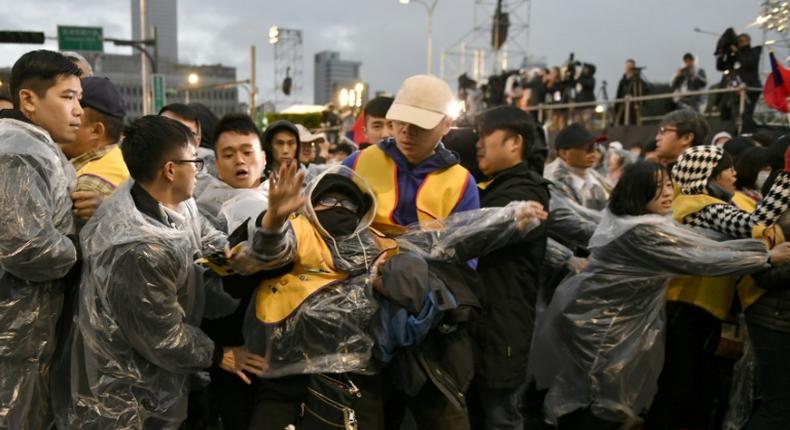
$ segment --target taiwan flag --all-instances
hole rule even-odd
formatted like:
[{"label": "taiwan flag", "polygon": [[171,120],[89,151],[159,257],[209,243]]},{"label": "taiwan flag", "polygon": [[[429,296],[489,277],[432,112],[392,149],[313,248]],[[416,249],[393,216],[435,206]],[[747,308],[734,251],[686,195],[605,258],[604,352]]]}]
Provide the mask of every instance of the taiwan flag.
[{"label": "taiwan flag", "polygon": [[360,112],[359,116],[356,119],[351,129],[346,133],[346,137],[358,145],[366,142],[366,138],[362,131],[365,124],[364,112]]},{"label": "taiwan flag", "polygon": [[774,52],[770,52],[770,62],[772,71],[767,78],[764,86],[763,93],[764,99],[767,105],[772,108],[785,113],[789,113],[787,98],[790,93],[790,71],[786,69],[780,64],[776,60]]}]

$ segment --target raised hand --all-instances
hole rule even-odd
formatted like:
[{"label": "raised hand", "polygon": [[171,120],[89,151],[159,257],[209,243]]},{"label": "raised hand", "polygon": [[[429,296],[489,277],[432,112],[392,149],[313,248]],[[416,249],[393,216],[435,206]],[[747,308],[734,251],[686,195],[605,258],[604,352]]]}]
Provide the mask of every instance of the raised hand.
[{"label": "raised hand", "polygon": [[261,227],[270,230],[277,230],[282,227],[289,215],[303,206],[307,202],[307,197],[302,194],[301,188],[304,178],[304,171],[297,172],[298,163],[292,162],[280,166],[278,175],[271,174],[269,180],[269,185],[268,208],[261,222]]}]

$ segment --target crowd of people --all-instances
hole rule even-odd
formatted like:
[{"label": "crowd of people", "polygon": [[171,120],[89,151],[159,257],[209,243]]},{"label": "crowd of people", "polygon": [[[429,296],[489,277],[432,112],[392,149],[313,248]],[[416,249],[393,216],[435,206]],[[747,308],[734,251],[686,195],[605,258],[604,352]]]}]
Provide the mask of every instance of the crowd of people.
[{"label": "crowd of people", "polygon": [[[596,91],[596,67],[593,63],[579,62],[571,52],[569,59],[559,66],[504,71],[478,83],[465,74],[458,77],[459,99],[463,101],[467,112],[466,120],[470,122],[483,110],[502,105],[509,105],[531,110],[534,118],[545,124],[548,129],[558,132],[570,122],[579,123],[589,128],[599,124],[593,121],[597,100],[608,103],[609,97],[605,80]],[[692,53],[682,55],[682,66],[669,79],[667,88],[649,82],[635,59],[627,59],[614,96],[619,100],[653,94],[672,93],[666,104],[676,109],[688,109],[713,114],[718,112],[722,120],[729,121],[738,118],[740,111],[739,96],[734,93],[714,94],[709,97],[688,93],[706,90],[709,83],[705,70],[697,66],[697,59]],[[735,88],[743,85],[752,89],[746,93],[743,117],[745,131],[754,131],[753,115],[762,86],[758,71],[762,52],[762,46],[752,46],[750,36],[745,33],[738,35],[731,29],[726,30],[715,50],[716,69],[722,73],[720,81],[711,84],[709,89]],[[645,102],[631,102],[626,109],[626,103],[617,103],[609,107],[608,124],[639,125]],[[542,116],[534,109],[539,106],[549,109]],[[551,108],[558,105],[580,104],[572,108]]]},{"label": "crowd of people", "polygon": [[[122,96],[111,80],[94,76],[81,59],[44,49],[25,53],[11,68],[11,105],[0,111],[0,396],[0,428],[19,429],[534,429],[698,429],[720,427],[725,414],[742,429],[784,429],[790,420],[790,373],[785,366],[790,336],[790,242],[784,242],[790,231],[790,137],[711,136],[706,119],[695,109],[679,109],[664,116],[654,142],[634,153],[589,131],[582,118],[563,128],[550,145],[533,117],[517,106],[499,106],[478,112],[474,128],[455,127],[450,113],[454,94],[445,82],[429,74],[405,78],[395,97],[376,97],[363,108],[365,144],[335,143],[299,124],[278,120],[261,131],[249,115],[237,113],[218,118],[202,105],[170,104],[155,115],[127,119]],[[731,389],[720,355],[723,325],[737,320],[741,314],[749,338],[743,358],[754,357],[756,374],[737,372],[736,379],[756,381],[754,393]]]}]

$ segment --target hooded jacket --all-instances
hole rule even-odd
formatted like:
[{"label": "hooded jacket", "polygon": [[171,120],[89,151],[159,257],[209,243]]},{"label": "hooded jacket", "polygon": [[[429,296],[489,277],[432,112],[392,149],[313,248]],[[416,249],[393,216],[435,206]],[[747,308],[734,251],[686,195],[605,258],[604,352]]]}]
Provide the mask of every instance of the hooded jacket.
[{"label": "hooded jacket", "polygon": [[[275,270],[293,263],[293,269],[285,275],[263,281],[254,294],[244,323],[244,332],[247,349],[265,356],[269,364],[264,377],[277,377],[296,374],[323,373],[338,373],[363,370],[368,367],[374,342],[367,330],[378,307],[368,282],[367,269],[380,250],[368,228],[375,212],[375,203],[365,212],[352,236],[342,239],[333,239],[318,221],[312,205],[309,201],[300,211],[287,222],[281,232],[255,231],[251,250],[260,257],[262,269]],[[306,194],[310,195],[323,177],[328,174],[340,174],[349,178],[372,200],[372,192],[362,180],[347,168],[337,166],[316,177],[307,187]]]},{"label": "hooded jacket", "polygon": [[[380,306],[370,287],[369,268],[382,249],[397,252],[410,252],[425,260],[458,264],[502,246],[518,236],[513,224],[514,206],[466,212],[427,226],[413,225],[395,240],[377,240],[369,226],[376,211],[375,202],[361,219],[354,234],[344,238],[332,238],[318,222],[312,204],[307,204],[283,226],[283,230],[271,232],[256,228],[240,257],[258,262],[247,271],[276,269],[294,263],[290,273],[277,279],[264,281],[256,292],[245,321],[245,341],[249,349],[265,356],[270,363],[265,377],[275,377],[303,373],[333,373],[370,370],[370,359],[375,342],[373,332],[379,340],[378,348],[384,360],[390,359],[396,348],[413,346],[420,343],[431,327],[438,324],[443,308],[434,296],[411,297],[422,306],[410,313],[386,305],[378,320],[372,318]],[[310,196],[325,174],[338,174],[350,177],[363,193],[372,197],[373,193],[363,179],[345,166],[333,166],[306,187]]]},{"label": "hooded jacket", "polygon": [[748,238],[753,236],[755,226],[771,226],[790,206],[790,174],[783,172],[778,174],[774,183],[764,198],[757,206],[754,212],[747,212],[720,200],[718,203],[710,199],[709,183],[714,169],[723,155],[723,149],[715,146],[703,145],[686,149],[672,169],[673,180],[682,192],[673,202],[673,207],[685,204],[686,200],[695,199],[705,195],[710,201],[698,210],[685,215],[677,221],[696,227],[707,228],[735,238]]},{"label": "hooded jacket", "polygon": [[666,282],[671,276],[704,274],[711,276],[755,272],[769,267],[766,249],[762,242],[752,239],[718,242],[711,240],[675,223],[668,217],[653,215],[617,217],[606,210],[604,217],[590,242],[591,253],[589,266],[581,273],[565,280],[558,288],[536,331],[531,354],[535,361],[535,374],[538,389],[549,389],[544,407],[547,417],[551,422],[578,409],[589,407],[595,416],[610,421],[634,424],[650,405],[657,390],[657,380],[663,366]]},{"label": "hooded jacket", "polygon": [[207,298],[211,285],[206,283],[204,269],[193,263],[196,258],[223,250],[226,242],[225,236],[209,226],[199,214],[193,200],[182,202],[176,210],[165,209],[131,180],[123,184],[98,210],[81,232],[83,252],[85,257],[79,297],[79,307],[71,356],[71,408],[67,418],[68,428],[97,429],[176,429],[185,418],[190,374],[209,367],[217,362],[217,354],[222,351],[197,327],[207,310],[206,306],[216,304],[215,298]]},{"label": "hooded jacket", "polygon": [[19,429],[45,429],[48,406],[48,374],[57,339],[56,326],[63,304],[64,278],[77,260],[78,252],[72,240],[75,230],[70,193],[76,187],[76,176],[72,166],[45,130],[28,122],[19,111],[4,110],[0,118],[0,210],[0,322],[0,428]]}]

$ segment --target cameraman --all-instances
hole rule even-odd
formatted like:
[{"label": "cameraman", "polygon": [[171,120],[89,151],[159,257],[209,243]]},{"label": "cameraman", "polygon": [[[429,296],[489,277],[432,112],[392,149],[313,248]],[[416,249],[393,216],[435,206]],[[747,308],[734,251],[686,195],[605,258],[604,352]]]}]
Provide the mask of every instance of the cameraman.
[{"label": "cameraman", "polygon": [[[723,71],[722,88],[735,87],[744,84],[749,88],[762,86],[759,76],[759,64],[762,51],[762,46],[751,47],[751,37],[744,33],[739,35],[737,39],[717,48],[717,70]],[[743,132],[754,132],[755,125],[753,117],[755,106],[760,96],[760,92],[747,92],[746,106],[743,115]],[[721,120],[731,120],[736,116],[739,108],[738,97],[733,93],[727,93],[721,99],[720,104]],[[735,33],[729,28],[722,38],[723,39],[730,33]]]},{"label": "cameraman", "polygon": [[[625,63],[624,74],[618,84],[616,99],[622,99],[627,95],[634,97],[643,96],[647,85],[641,76],[642,67],[636,67],[636,62],[632,59],[628,59]],[[631,102],[629,108],[628,123],[626,123],[625,114],[625,103],[618,103],[616,106],[615,124],[630,125],[637,124],[638,120],[637,116],[638,108],[641,107],[641,102]]]},{"label": "cameraman", "polygon": [[675,96],[673,97],[678,109],[690,109],[699,112],[704,97],[700,95],[690,96],[685,96],[682,94],[692,91],[696,91],[704,89],[707,84],[706,74],[704,70],[696,67],[696,61],[694,56],[690,52],[683,55],[683,62],[684,66],[678,70],[672,81],[671,85]]},{"label": "cameraman", "polygon": [[[596,100],[595,95],[595,80],[594,76],[596,68],[593,64],[583,63],[580,75],[575,79],[575,90],[576,92],[574,101],[578,103],[588,102],[592,102]],[[574,111],[574,121],[580,123],[585,127],[590,128],[592,125],[592,120],[594,109],[593,105],[584,107],[578,108]]]}]

